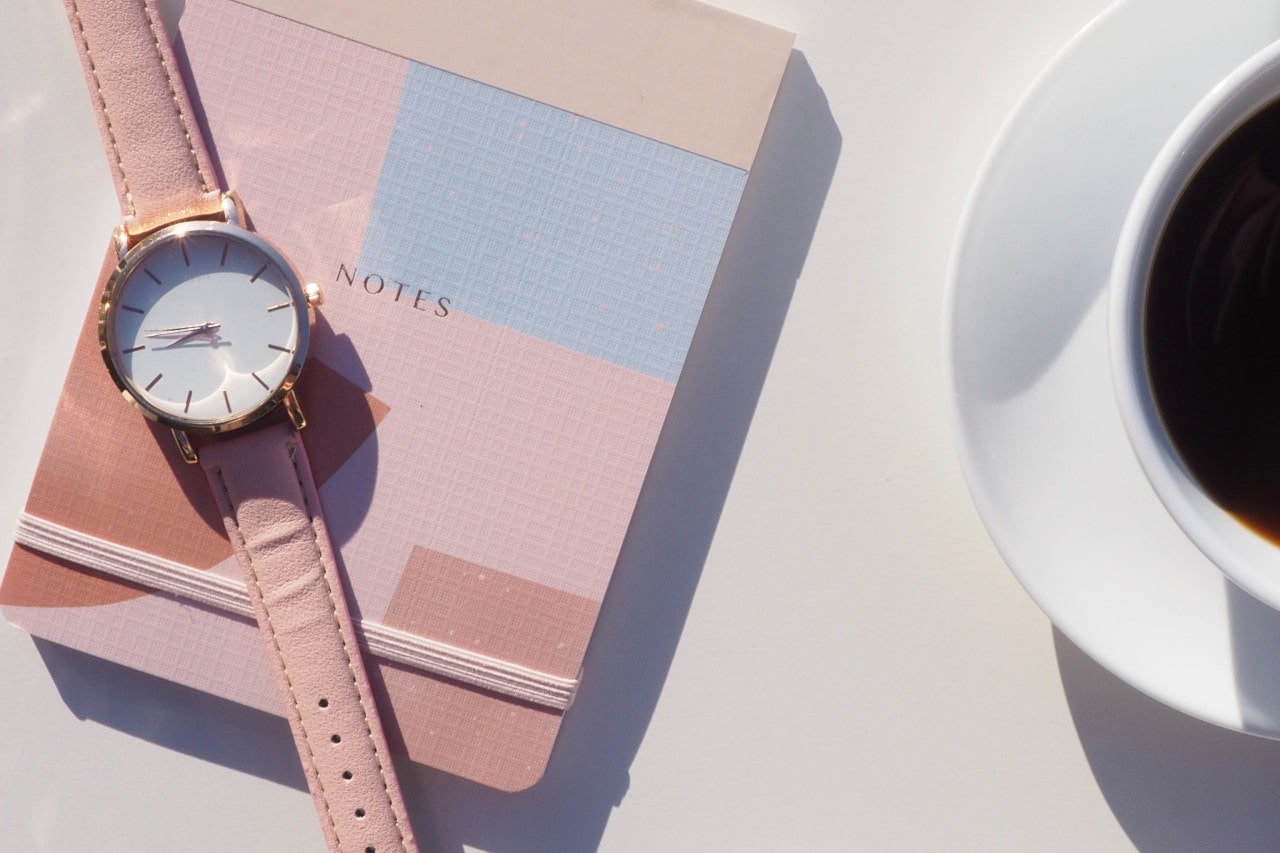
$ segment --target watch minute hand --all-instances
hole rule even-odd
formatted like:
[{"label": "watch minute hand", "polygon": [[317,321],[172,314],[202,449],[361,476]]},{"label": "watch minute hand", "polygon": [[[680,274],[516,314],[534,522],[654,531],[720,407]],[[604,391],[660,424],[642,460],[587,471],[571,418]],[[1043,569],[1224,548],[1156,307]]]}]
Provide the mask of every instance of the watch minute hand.
[{"label": "watch minute hand", "polygon": [[152,338],[161,337],[169,337],[194,332],[212,331],[221,327],[219,323],[206,322],[204,323],[160,328],[144,331],[144,337]]},{"label": "watch minute hand", "polygon": [[187,341],[204,334],[216,333],[221,324],[214,322],[206,322],[204,323],[181,327],[172,327],[144,332],[145,337],[171,337],[178,334],[178,339],[159,349],[167,349],[179,346]]}]

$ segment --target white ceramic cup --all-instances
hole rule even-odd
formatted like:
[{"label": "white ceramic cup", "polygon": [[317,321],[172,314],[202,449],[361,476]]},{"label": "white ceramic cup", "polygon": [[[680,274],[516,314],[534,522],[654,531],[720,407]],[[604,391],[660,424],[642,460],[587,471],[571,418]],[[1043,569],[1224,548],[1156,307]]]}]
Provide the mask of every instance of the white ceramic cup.
[{"label": "white ceramic cup", "polygon": [[1230,579],[1270,606],[1280,608],[1280,547],[1249,529],[1207,495],[1181,459],[1161,421],[1148,373],[1144,342],[1144,312],[1148,283],[1156,250],[1170,212],[1195,172],[1224,139],[1260,110],[1280,100],[1280,45],[1279,41],[1262,50],[1217,85],[1180,124],[1159,153],[1140,186],[1126,218],[1117,247],[1110,284],[1110,333],[1112,373],[1119,409],[1133,447],[1152,486],[1182,530]]}]

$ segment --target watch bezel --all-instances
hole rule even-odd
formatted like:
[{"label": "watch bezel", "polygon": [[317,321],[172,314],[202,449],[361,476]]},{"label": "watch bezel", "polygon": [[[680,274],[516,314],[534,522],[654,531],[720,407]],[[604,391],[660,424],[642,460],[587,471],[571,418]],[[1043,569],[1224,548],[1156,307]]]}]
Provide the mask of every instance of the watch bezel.
[{"label": "watch bezel", "polygon": [[[240,225],[214,220],[188,220],[165,226],[148,235],[127,251],[107,280],[98,310],[98,333],[100,352],[109,374],[122,395],[148,419],[172,428],[195,434],[216,434],[236,430],[250,425],[274,411],[291,392],[301,374],[309,349],[312,309],[300,277],[285,255],[267,240]],[[188,236],[212,234],[247,244],[263,254],[281,270],[290,293],[297,322],[297,348],[283,379],[260,404],[250,410],[216,419],[183,418],[155,407],[137,392],[113,357],[113,319],[118,308],[117,295],[142,263],[156,251]]]}]

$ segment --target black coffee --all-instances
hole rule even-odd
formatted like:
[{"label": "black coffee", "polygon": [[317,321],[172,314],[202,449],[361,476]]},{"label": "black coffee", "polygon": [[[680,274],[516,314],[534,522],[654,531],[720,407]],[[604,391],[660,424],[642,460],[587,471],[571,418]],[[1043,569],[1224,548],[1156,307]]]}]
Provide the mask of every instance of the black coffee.
[{"label": "black coffee", "polygon": [[1146,354],[1158,410],[1186,466],[1218,504],[1267,537],[1280,543],[1280,105],[1273,104],[1255,116],[1218,148],[1195,175],[1177,203],[1157,247],[1146,309]]}]

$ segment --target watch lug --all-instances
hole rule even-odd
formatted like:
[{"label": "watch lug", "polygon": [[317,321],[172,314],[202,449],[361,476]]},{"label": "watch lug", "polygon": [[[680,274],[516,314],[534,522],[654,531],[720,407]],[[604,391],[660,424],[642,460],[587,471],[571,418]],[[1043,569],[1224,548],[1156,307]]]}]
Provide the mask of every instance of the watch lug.
[{"label": "watch lug", "polygon": [[285,395],[283,399],[283,405],[295,429],[302,430],[306,425],[307,421],[294,391],[290,390]]},{"label": "watch lug", "polygon": [[116,252],[118,264],[123,264],[129,248],[130,242],[129,236],[123,224],[116,226],[113,231],[112,242]]},{"label": "watch lug", "polygon": [[222,194],[221,199],[222,208],[225,219],[228,223],[240,227],[245,227],[245,219],[243,206],[237,194],[233,191],[227,191]]},{"label": "watch lug", "polygon": [[175,428],[173,428],[172,433],[176,443],[185,461],[189,464],[194,464],[198,462],[198,456],[196,451],[185,431]]}]

